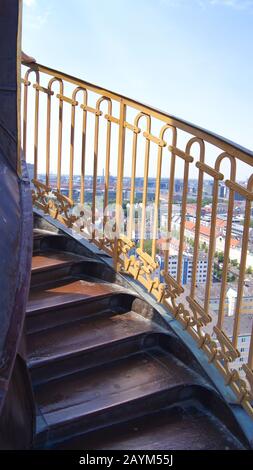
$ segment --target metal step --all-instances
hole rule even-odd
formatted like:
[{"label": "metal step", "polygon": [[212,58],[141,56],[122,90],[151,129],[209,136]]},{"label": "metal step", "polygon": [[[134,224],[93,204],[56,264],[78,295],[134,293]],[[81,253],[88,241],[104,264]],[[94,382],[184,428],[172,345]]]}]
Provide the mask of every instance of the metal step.
[{"label": "metal step", "polygon": [[96,277],[98,273],[103,270],[103,263],[90,257],[86,257],[62,251],[49,251],[45,252],[39,252],[33,255],[32,261],[31,282],[30,284],[31,288],[47,283],[58,281],[67,277],[80,278],[87,276],[92,277]]},{"label": "metal step", "polygon": [[152,412],[172,403],[195,397],[195,386],[199,383],[198,376],[171,355],[158,348],[153,348],[146,351],[137,353],[110,363],[74,374],[42,384],[35,388],[35,399],[48,429],[36,437],[41,445],[47,445],[47,441],[58,441],[79,434],[100,428],[105,426],[109,428],[117,420],[127,420],[136,416],[140,413]]},{"label": "metal step", "polygon": [[160,331],[159,327],[155,325],[149,320],[145,319],[136,313],[132,311],[126,313],[116,314],[110,311],[105,311],[97,315],[61,326],[59,326],[31,334],[27,338],[27,346],[28,364],[34,385],[79,371],[93,367],[97,364],[105,363],[125,355],[129,355],[145,346],[153,345],[158,341],[154,334]]},{"label": "metal step", "polygon": [[142,416],[130,421],[111,426],[111,429],[103,429],[97,432],[92,432],[85,435],[75,437],[60,444],[51,447],[55,449],[78,450],[86,449],[93,450],[166,450],[170,451],[181,450],[241,450],[245,448],[242,445],[229,431],[224,425],[196,400],[186,400],[184,403],[171,406],[163,409],[157,412]]}]

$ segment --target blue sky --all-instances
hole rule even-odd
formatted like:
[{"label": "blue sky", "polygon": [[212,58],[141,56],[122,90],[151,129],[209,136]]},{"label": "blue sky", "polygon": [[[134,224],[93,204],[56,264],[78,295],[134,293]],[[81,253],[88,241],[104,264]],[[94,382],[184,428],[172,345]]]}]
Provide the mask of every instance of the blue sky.
[{"label": "blue sky", "polygon": [[249,148],[253,149],[253,62],[252,58],[253,38],[253,0],[49,0],[24,0],[23,21],[23,48],[25,52],[36,57],[38,62],[72,74],[157,107],[224,136]]}]

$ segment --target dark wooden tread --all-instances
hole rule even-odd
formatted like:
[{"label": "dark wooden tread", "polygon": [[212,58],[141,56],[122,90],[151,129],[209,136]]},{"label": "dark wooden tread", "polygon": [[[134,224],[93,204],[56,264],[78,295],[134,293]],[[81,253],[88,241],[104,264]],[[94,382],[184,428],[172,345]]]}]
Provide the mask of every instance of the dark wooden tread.
[{"label": "dark wooden tread", "polygon": [[96,316],[76,322],[42,331],[28,335],[27,340],[28,366],[33,368],[48,365],[55,361],[64,360],[70,356],[93,350],[97,348],[105,347],[106,345],[132,338],[149,333],[159,331],[159,328],[150,321],[142,317],[136,313],[132,311],[118,315],[108,311],[106,315],[100,316]]},{"label": "dark wooden tread", "polygon": [[74,263],[84,261],[83,257],[71,253],[59,251],[60,252],[50,251],[44,252],[33,255],[32,260],[32,274],[43,271],[48,271],[56,267],[70,265]]},{"label": "dark wooden tread", "polygon": [[55,282],[71,277],[74,279],[82,279],[86,277],[98,278],[103,270],[103,263],[93,258],[72,253],[65,251],[58,251],[48,250],[43,252],[37,251],[33,256],[32,261],[31,282],[30,287],[33,288],[44,284],[53,286]]},{"label": "dark wooden tread", "polygon": [[40,311],[53,310],[58,307],[63,307],[70,304],[74,305],[81,302],[88,301],[95,298],[110,296],[115,293],[124,292],[124,289],[117,285],[104,282],[97,282],[85,280],[74,280],[72,278],[61,281],[57,287],[44,287],[37,289],[31,289],[26,310],[28,314],[36,313]]},{"label": "dark wooden tread", "polygon": [[113,426],[109,429],[91,433],[87,435],[78,436],[55,446],[54,449],[79,450],[85,449],[94,450],[192,450],[240,450],[244,448],[241,444],[218,419],[213,416],[198,402],[194,400],[190,400],[181,404],[165,408],[160,411],[139,417],[133,420]]},{"label": "dark wooden tread", "polygon": [[125,417],[135,416],[142,411],[148,412],[170,403],[194,395],[194,390],[191,386],[197,384],[197,376],[170,354],[166,354],[158,348],[153,348],[147,351],[137,353],[113,362],[65,377],[42,384],[35,388],[35,398],[48,429],[46,433],[53,440],[77,433],[87,432],[97,426],[105,425],[109,427],[113,420]]},{"label": "dark wooden tread", "polygon": [[40,251],[41,245],[43,242],[43,240],[51,240],[55,239],[55,241],[59,242],[62,238],[66,238],[64,235],[56,232],[52,232],[48,230],[38,229],[35,228],[33,231],[33,252],[35,253],[39,251]]}]

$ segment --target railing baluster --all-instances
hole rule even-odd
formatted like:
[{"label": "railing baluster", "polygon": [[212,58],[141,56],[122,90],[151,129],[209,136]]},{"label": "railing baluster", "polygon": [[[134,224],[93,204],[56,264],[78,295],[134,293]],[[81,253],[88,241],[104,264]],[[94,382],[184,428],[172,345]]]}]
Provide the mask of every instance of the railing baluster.
[{"label": "railing baluster", "polygon": [[[61,173],[62,153],[62,141],[63,121],[63,100],[61,100],[58,96],[59,102],[59,108],[58,129],[58,149],[57,170],[57,191],[60,192],[61,186]],[[60,95],[63,95],[64,86],[62,80],[59,81],[60,85]]]},{"label": "railing baluster", "polygon": [[115,223],[116,230],[114,240],[114,252],[113,256],[114,262],[114,268],[117,269],[118,265],[118,240],[120,232],[121,218],[122,197],[123,187],[124,158],[125,146],[125,130],[124,123],[126,119],[126,106],[123,100],[121,100],[120,105],[119,129],[118,146],[118,160],[117,177],[116,200],[116,225]]},{"label": "railing baluster", "polygon": [[[39,127],[38,129],[39,123],[39,86],[40,76],[38,71],[36,69],[35,74],[36,79],[35,92],[35,99],[34,122],[34,178],[37,179],[38,161],[38,137]],[[24,97],[23,120],[23,150],[25,158],[26,160],[27,156],[27,122],[28,116],[27,118],[28,106],[28,88],[31,84],[29,77],[34,70],[30,69],[25,73],[24,86]]]},{"label": "railing baluster", "polygon": [[23,103],[23,141],[22,143],[23,147],[23,151],[25,159],[27,158],[26,152],[27,148],[27,120],[28,100],[28,87],[29,87],[31,83],[28,80],[29,75],[29,71],[27,72],[26,73],[25,78],[23,81],[24,86]]},{"label": "railing baluster", "polygon": [[83,91],[83,106],[81,109],[83,110],[82,121],[82,137],[81,142],[82,140],[81,149],[81,170],[80,191],[80,203],[84,205],[85,199],[85,171],[86,149],[86,143],[87,121],[87,113],[86,109],[87,103],[87,98],[88,94],[86,89],[82,89],[81,87],[78,87],[78,89]]},{"label": "railing baluster", "polygon": [[[203,187],[204,175],[203,170],[199,169],[198,184],[197,202],[196,211],[196,218],[194,238],[194,249],[193,258],[192,273],[192,277],[190,295],[192,299],[194,299],[196,286],[196,276],[198,267],[199,245],[200,232],[201,218],[201,211],[202,203]],[[203,140],[196,139],[192,139],[192,145],[194,142],[198,142],[200,149],[199,161],[204,162],[205,156],[205,146]]]},{"label": "railing baluster", "polygon": [[152,252],[151,256],[155,261],[156,254],[157,234],[158,224],[158,220],[160,204],[160,194],[161,176],[162,162],[162,158],[163,148],[159,146],[158,149],[157,161],[156,182],[155,200],[154,215],[153,231],[152,244]]},{"label": "railing baluster", "polygon": [[75,107],[72,103],[71,110],[71,123],[70,142],[70,152],[69,181],[69,189],[68,196],[72,201],[73,199],[73,182],[74,162],[74,149],[75,129]]},{"label": "railing baluster", "polygon": [[[229,194],[228,209],[227,216],[226,235],[225,242],[224,257],[222,271],[222,276],[220,297],[218,317],[217,326],[220,329],[222,329],[225,314],[224,309],[226,294],[227,278],[228,274],[229,262],[229,258],[231,239],[232,225],[233,219],[234,197],[234,192],[230,187]],[[228,155],[223,153],[218,160],[219,165],[224,157],[229,157],[231,165],[231,169],[230,180],[235,181],[236,173],[236,166],[234,158]]]},{"label": "railing baluster", "polygon": [[157,230],[161,228],[157,226],[159,225],[158,224],[160,205],[160,195],[161,179],[162,163],[163,149],[166,145],[166,144],[163,140],[165,131],[170,127],[166,125],[161,129],[160,134],[158,141],[157,163],[156,180],[155,202],[154,213],[154,224],[153,228],[152,247],[152,252],[151,257],[155,260],[156,256],[157,236]]},{"label": "railing baluster", "polygon": [[248,357],[248,361],[247,361],[249,369],[253,371],[253,326],[252,324],[251,335],[250,344]]},{"label": "railing baluster", "polygon": [[[125,123],[125,127],[130,128],[130,131],[131,129],[133,133],[132,152],[132,161],[131,178],[130,201],[129,221],[128,226],[128,237],[131,241],[132,237],[133,231],[133,224],[135,220],[135,188],[136,168],[137,150],[138,138],[138,134],[139,134],[141,130],[138,126],[139,119],[141,118],[142,114],[138,114],[135,119],[134,124],[135,125],[130,127],[130,126]],[[134,226],[134,237],[136,233]]]},{"label": "railing baluster", "polygon": [[[104,212],[103,225],[103,233],[104,233],[106,222],[107,224],[107,216],[105,215],[108,204],[109,196],[110,173],[110,166],[111,144],[111,122],[108,118],[107,122],[106,139],[106,158],[105,171],[104,192],[104,197],[103,208]],[[108,100],[108,114],[112,116],[112,104],[111,100]]]},{"label": "railing baluster", "polygon": [[[167,240],[165,253],[164,254],[164,269],[165,273],[168,273],[169,269],[169,254],[170,252],[169,247],[171,235],[172,225],[172,216],[173,204],[174,190],[175,174],[176,156],[173,150],[170,150],[171,154],[170,169],[169,188],[168,197],[168,210],[167,231],[167,235],[169,238],[169,240]],[[176,148],[177,142],[177,132],[176,128],[172,127],[173,131],[172,143],[173,149]]]},{"label": "railing baluster", "polygon": [[[150,141],[146,136],[145,150],[144,171],[143,191],[142,206],[141,230],[140,235],[140,248],[143,252],[144,250],[144,245],[145,237],[144,239],[146,224],[146,217],[147,195],[148,181],[149,167],[150,145]],[[150,116],[147,116],[147,132],[149,135],[151,128],[151,120]]]},{"label": "railing baluster", "polygon": [[[136,168],[137,146],[138,135],[137,133],[133,133],[132,155],[132,159],[131,180],[130,201],[129,221],[128,226],[128,238],[132,240],[133,232],[133,225],[135,218],[135,188]],[[135,226],[134,228],[134,237],[135,235]]]},{"label": "railing baluster", "polygon": [[[36,89],[35,94],[35,113],[34,132],[34,179],[38,179],[38,147],[39,127],[39,89]],[[39,85],[39,75],[37,75],[36,80],[36,84]]]},{"label": "railing baluster", "polygon": [[72,200],[73,200],[73,182],[74,162],[74,153],[75,133],[75,117],[76,107],[78,103],[75,98],[76,98],[76,91],[75,89],[72,95],[71,114],[71,121],[70,142],[70,157],[69,178],[69,193],[68,197]]},{"label": "railing baluster", "polygon": [[[49,186],[50,182],[50,160],[51,140],[51,93],[48,93],[47,98],[47,120],[46,139],[46,185]],[[51,91],[50,87],[48,87],[48,90]]]},{"label": "railing baluster", "polygon": [[[242,246],[240,263],[239,276],[238,283],[237,296],[235,308],[235,317],[233,333],[233,340],[232,340],[234,347],[237,347],[238,336],[240,329],[240,315],[243,296],[245,274],[247,257],[247,253],[249,238],[249,233],[251,213],[251,199],[246,199],[245,209],[244,224],[243,236],[242,241]],[[248,182],[248,186],[247,187],[248,191],[252,191],[253,187],[253,174]]]},{"label": "railing baluster", "polygon": [[217,175],[214,179],[212,206],[211,226],[210,231],[210,235],[208,257],[208,268],[207,273],[206,286],[204,304],[204,309],[207,315],[210,307],[209,305],[210,301],[210,295],[212,283],[213,267],[213,262],[214,254],[216,239],[216,222],[217,214],[218,194],[219,182],[223,177],[223,175]]},{"label": "railing baluster", "polygon": [[99,106],[100,108],[101,97],[97,102],[96,106],[95,119],[94,141],[94,150],[93,171],[93,184],[92,205],[92,221],[93,227],[92,234],[92,238],[93,242],[95,240],[96,232],[95,228],[96,216],[96,203],[97,181],[97,176],[98,158],[98,154],[99,132],[99,118],[101,114]]},{"label": "railing baluster", "polygon": [[[181,284],[182,270],[183,255],[184,247],[184,235],[185,225],[186,211],[187,201],[188,187],[189,165],[189,161],[185,159],[184,164],[184,174],[183,179],[184,183],[182,199],[181,213],[180,234],[179,248],[178,255],[177,283]],[[189,151],[189,142],[186,147],[186,152],[188,155]]]}]

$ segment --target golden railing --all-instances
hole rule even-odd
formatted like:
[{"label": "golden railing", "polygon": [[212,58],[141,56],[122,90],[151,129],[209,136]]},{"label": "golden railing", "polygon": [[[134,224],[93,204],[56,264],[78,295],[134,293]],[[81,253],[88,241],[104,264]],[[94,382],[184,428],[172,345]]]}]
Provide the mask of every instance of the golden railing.
[{"label": "golden railing", "polygon": [[[243,407],[253,418],[253,333],[249,330],[250,344],[247,361],[239,371],[234,362],[240,358],[238,346],[247,261],[253,192],[253,153],[221,137],[146,105],[73,77],[35,63],[25,73],[23,81],[23,148],[28,160],[34,164],[34,180],[33,201],[36,206],[68,226],[90,235],[90,240],[113,257],[115,268],[134,277],[178,320],[221,373]],[[231,334],[227,335],[224,327],[226,292],[228,280],[235,194],[244,201],[244,223],[238,272],[237,292]],[[219,305],[217,315],[209,308],[215,260],[219,190],[221,182],[225,185],[228,195],[227,200],[224,255],[220,284]],[[201,236],[201,211],[204,194],[204,185],[208,178],[212,183],[210,234],[208,244],[208,265],[203,302],[198,296],[197,275]],[[182,271],[186,237],[185,230],[191,171],[197,179],[195,224],[191,284],[185,288],[182,284]],[[178,234],[177,269],[176,275],[172,275],[169,268],[173,227],[173,204],[176,194],[176,178],[182,177],[182,189],[179,203],[180,215]],[[152,228],[148,222],[148,203],[150,175],[152,171],[155,183]],[[100,229],[96,229],[98,191],[104,211]],[[128,194],[129,206],[127,225],[122,214],[123,194]],[[138,188],[139,194],[140,228],[136,231],[135,216]],[[161,197],[166,200],[165,228],[161,222]],[[89,193],[91,211],[88,215],[82,207]],[[163,259],[162,282],[156,272],[159,266],[158,255]],[[74,201],[75,179],[78,175],[80,196]],[[151,240],[148,250],[145,235],[147,227]],[[116,202],[114,210],[105,211],[110,202]],[[108,235],[105,229],[108,221],[111,228]],[[247,180],[246,184],[241,183],[242,173]],[[137,184],[138,177],[142,178],[140,188]],[[63,190],[63,178],[68,187]],[[162,184],[168,182],[163,192]],[[116,180],[111,182],[113,172]],[[162,240],[162,230],[165,234]]]}]

